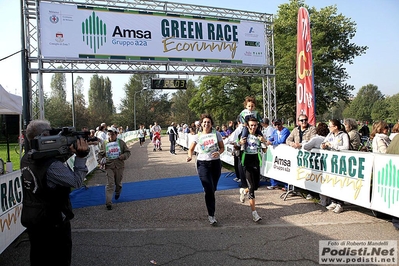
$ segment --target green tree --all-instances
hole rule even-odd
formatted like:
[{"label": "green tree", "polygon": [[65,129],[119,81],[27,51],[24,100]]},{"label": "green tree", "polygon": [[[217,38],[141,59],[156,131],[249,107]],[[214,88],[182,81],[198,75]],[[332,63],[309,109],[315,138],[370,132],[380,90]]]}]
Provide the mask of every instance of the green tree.
[{"label": "green tree", "polygon": [[[118,123],[129,126],[129,128],[134,130],[134,109],[136,109],[136,125],[137,129],[141,123],[145,123],[145,119],[148,115],[148,111],[145,107],[147,102],[145,96],[149,96],[146,94],[152,94],[153,92],[148,89],[147,90],[150,78],[151,80],[151,76],[138,74],[130,75],[128,82],[124,85],[125,97],[122,98],[119,107],[120,111],[121,109],[120,122]],[[136,106],[133,104],[136,103]]]},{"label": "green tree", "polygon": [[150,104],[150,113],[152,118],[153,116],[153,121],[155,121],[160,125],[165,128],[170,125],[171,121],[173,120],[171,114],[171,109],[172,103],[169,98],[169,94],[167,93],[160,93],[156,95],[156,96]]},{"label": "green tree", "polygon": [[371,122],[373,120],[372,115],[373,104],[385,97],[382,94],[378,89],[378,87],[372,84],[368,84],[368,85],[361,87],[356,96],[350,104],[349,109],[345,113],[346,115],[362,121],[367,121]]},{"label": "green tree", "polygon": [[[155,78],[155,75],[139,74],[135,74],[130,77],[128,83],[124,85],[125,97],[121,99],[120,109],[121,113],[120,119],[121,123],[128,125],[132,130],[134,127],[134,107],[136,107],[136,127],[143,123],[147,127],[155,121],[162,126],[166,126],[171,120],[171,107],[172,103],[169,99],[169,94],[162,91],[164,90],[155,90],[150,88],[150,84],[151,78]],[[136,106],[134,106],[134,99],[136,99]]]},{"label": "green tree", "polygon": [[225,105],[226,99],[226,93],[225,86],[228,81],[228,77],[216,76],[207,76],[203,78],[202,77],[200,85],[195,95],[191,100],[189,106],[196,114],[198,118],[201,113],[208,113],[212,115],[215,122],[221,118],[223,106]]},{"label": "green tree", "polygon": [[188,104],[193,96],[195,95],[197,89],[194,81],[190,79],[187,83],[187,90],[179,90],[172,95],[172,120],[178,123],[185,123],[189,124],[197,120],[198,120],[198,116],[189,108]]},{"label": "green tree", "polygon": [[74,98],[75,120],[75,125],[77,130],[79,130],[83,127],[86,126],[90,128],[96,128],[97,124],[91,124],[89,119],[88,118],[88,113],[87,111],[85,98],[83,93],[84,87],[83,89],[84,80],[82,77],[78,76],[75,81],[74,84]]},{"label": "green tree", "polygon": [[[199,117],[203,113],[210,113],[215,121],[215,124],[220,125],[230,120],[235,120],[237,116],[243,109],[243,103],[246,96],[254,96],[257,101],[256,109],[262,114],[263,113],[262,106],[263,99],[261,83],[261,79],[256,77],[242,77],[238,76],[207,76],[199,80],[200,84],[189,104],[190,109]],[[220,70],[214,69],[215,73]]]},{"label": "green tree", "polygon": [[398,105],[399,99],[399,93],[386,98],[386,102],[388,109],[388,115],[386,119],[386,121],[393,123],[395,123],[399,121],[399,103]]},{"label": "green tree", "polygon": [[[66,78],[64,73],[54,73],[51,79],[50,85],[51,89],[51,93],[50,97],[59,99],[62,101],[66,101]],[[57,67],[60,69],[62,69],[62,67]]]},{"label": "green tree", "polygon": [[[255,97],[256,101],[256,109],[262,116],[266,115],[263,112],[263,96],[262,79],[259,77],[247,76],[243,76],[238,75],[234,76],[229,76],[226,83],[225,88],[226,101],[222,111],[224,114],[222,118],[218,124],[220,125],[227,122],[231,120],[235,121],[237,117],[241,112],[245,108],[243,104],[246,96],[251,96]],[[237,72],[241,72],[238,68]]]},{"label": "green tree", "polygon": [[65,73],[56,73],[52,76],[50,85],[51,89],[50,96],[46,95],[44,100],[45,118],[50,122],[53,127],[61,127],[72,126],[72,115],[71,106],[66,100],[66,89],[65,91],[66,83]]},{"label": "green tree", "polygon": [[354,117],[344,112],[347,110],[348,105],[349,104],[344,101],[340,100],[335,104],[331,106],[331,108],[320,117],[318,117],[318,120],[321,121],[327,121],[330,119],[337,119],[341,120],[345,118],[350,118]]},{"label": "green tree", "polygon": [[111,82],[108,77],[105,78],[97,75],[93,75],[90,81],[90,88],[88,93],[89,101],[88,109],[90,121],[95,125],[99,125],[103,122],[110,124],[114,123],[112,120],[113,116],[116,112],[113,102],[112,95],[112,87]]},{"label": "green tree", "polygon": [[386,99],[382,97],[375,102],[373,103],[371,111],[371,117],[373,121],[383,120],[386,121],[389,117],[389,106],[387,105],[387,101]]},{"label": "green tree", "polygon": [[292,116],[295,117],[296,97],[296,62],[297,18],[299,7],[305,7],[309,11],[311,26],[312,46],[314,73],[314,86],[315,90],[317,114],[324,114],[329,108],[340,100],[348,102],[354,87],[345,82],[349,77],[344,66],[345,63],[352,64],[355,57],[364,54],[368,47],[364,46],[359,46],[351,42],[356,32],[356,23],[347,18],[341,14],[337,14],[337,6],[330,6],[323,8],[318,11],[314,8],[308,8],[303,0],[290,0],[289,3],[280,5],[274,23],[276,75],[276,92],[278,111],[286,110],[292,110]]},{"label": "green tree", "polygon": [[[350,108],[351,103],[352,102],[348,103],[342,113],[343,117],[346,118],[352,118],[357,119],[354,112],[352,112],[352,108]],[[330,118],[333,116],[328,116],[326,117]],[[330,114],[332,113],[330,112],[329,112]],[[329,113],[324,113],[327,114]]]}]

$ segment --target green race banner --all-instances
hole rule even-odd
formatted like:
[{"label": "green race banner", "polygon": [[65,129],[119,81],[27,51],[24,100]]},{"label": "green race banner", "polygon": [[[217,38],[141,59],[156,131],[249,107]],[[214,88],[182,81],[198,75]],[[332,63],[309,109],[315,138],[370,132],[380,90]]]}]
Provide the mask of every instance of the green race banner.
[{"label": "green race banner", "polygon": [[266,64],[265,28],[263,23],[257,22],[206,18],[158,13],[148,13],[130,10],[98,8],[66,4],[46,3],[42,2],[40,6],[40,38],[42,57],[47,58],[69,58],[74,59],[83,58],[90,59],[164,61],[211,63],[219,63],[261,66]]}]

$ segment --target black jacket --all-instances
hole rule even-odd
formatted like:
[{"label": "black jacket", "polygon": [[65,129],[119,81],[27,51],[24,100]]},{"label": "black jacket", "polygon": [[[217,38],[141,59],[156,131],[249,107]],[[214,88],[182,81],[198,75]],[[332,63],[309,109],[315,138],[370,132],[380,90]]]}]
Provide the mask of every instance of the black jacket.
[{"label": "black jacket", "polygon": [[169,126],[167,132],[169,136],[169,141],[175,141],[177,139],[178,135],[177,128],[173,126]]},{"label": "black jacket", "polygon": [[56,159],[52,158],[37,160],[32,160],[28,158],[27,152],[21,159],[21,168],[23,187],[23,207],[21,217],[21,222],[24,227],[37,226],[54,226],[60,224],[64,221],[72,219],[74,217],[70,200],[69,195],[71,188],[68,187],[58,186],[51,188],[47,186],[47,170]]}]

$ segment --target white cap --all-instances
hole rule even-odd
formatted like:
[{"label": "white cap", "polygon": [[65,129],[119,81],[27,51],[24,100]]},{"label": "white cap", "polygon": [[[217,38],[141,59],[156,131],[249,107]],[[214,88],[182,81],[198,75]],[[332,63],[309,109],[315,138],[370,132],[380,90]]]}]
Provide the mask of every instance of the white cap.
[{"label": "white cap", "polygon": [[200,121],[195,121],[195,125],[200,125]]},{"label": "white cap", "polygon": [[111,132],[118,133],[118,131],[115,127],[111,126],[110,128],[109,126],[108,132]]}]

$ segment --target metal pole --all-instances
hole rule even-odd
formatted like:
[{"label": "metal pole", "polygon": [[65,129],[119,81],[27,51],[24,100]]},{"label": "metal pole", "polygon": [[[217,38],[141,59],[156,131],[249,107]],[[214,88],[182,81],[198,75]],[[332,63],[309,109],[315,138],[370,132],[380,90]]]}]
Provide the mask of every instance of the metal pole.
[{"label": "metal pole", "polygon": [[[25,14],[25,10],[24,1],[20,0],[21,20],[21,69],[22,77],[23,111],[23,129],[27,129],[26,128],[29,123],[31,119],[30,108],[31,107],[30,102],[30,90],[28,76],[28,70],[27,72],[28,67],[26,50],[25,41],[25,20],[24,16]],[[25,150],[28,150],[26,145]]]},{"label": "metal pole", "polygon": [[7,155],[7,163],[10,162],[11,162],[10,159],[9,140],[9,135],[7,125],[7,118],[8,116],[4,114],[3,113],[2,117],[4,128],[4,132],[6,139]]},{"label": "metal pole", "polygon": [[140,90],[135,92],[134,95],[134,129],[132,130],[137,130],[136,125],[136,94],[141,92],[147,89],[147,87],[144,87],[144,88]]},{"label": "metal pole", "polygon": [[262,100],[263,106],[263,118],[268,117],[268,118],[270,117],[269,114],[269,110],[267,113],[266,111],[266,98],[265,85],[265,81],[263,76],[262,79],[262,96],[263,102]]},{"label": "metal pole", "polygon": [[72,118],[73,126],[76,130],[75,117],[75,102],[74,87],[74,83],[73,72],[71,73],[72,83]]},{"label": "metal pole", "polygon": [[136,130],[136,94],[141,91],[138,91],[134,93],[134,129],[132,130]]}]

